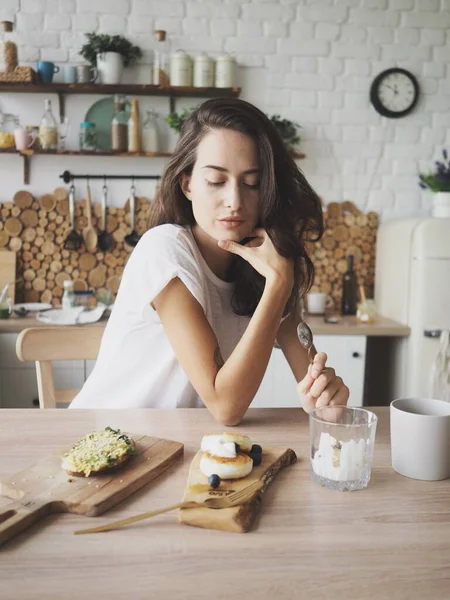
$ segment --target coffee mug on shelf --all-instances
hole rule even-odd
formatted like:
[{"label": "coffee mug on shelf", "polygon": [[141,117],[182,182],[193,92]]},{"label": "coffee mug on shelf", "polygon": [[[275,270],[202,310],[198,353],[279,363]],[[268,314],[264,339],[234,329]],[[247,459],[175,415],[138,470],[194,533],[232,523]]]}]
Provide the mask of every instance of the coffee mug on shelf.
[{"label": "coffee mug on shelf", "polygon": [[52,83],[54,74],[58,73],[60,69],[53,62],[45,61],[37,61],[37,71],[39,74],[40,78],[43,83]]},{"label": "coffee mug on shelf", "polygon": [[14,132],[15,145],[17,150],[25,150],[31,148],[35,142],[36,138],[38,134],[35,130],[24,128],[17,128]]},{"label": "coffee mug on shelf", "polygon": [[79,65],[76,67],[77,81],[79,83],[92,83],[96,81],[98,77],[98,70],[95,68],[88,65]]},{"label": "coffee mug on shelf", "polygon": [[307,299],[306,306],[308,314],[314,315],[312,314],[323,315],[327,308],[331,308],[334,304],[332,298],[328,294],[316,292],[311,292],[307,294]]},{"label": "coffee mug on shelf", "polygon": [[76,83],[77,79],[77,71],[75,66],[67,65],[65,65],[63,69],[63,80],[65,83],[69,83],[71,84]]},{"label": "coffee mug on shelf", "polygon": [[392,401],[390,407],[391,457],[393,469],[400,474],[413,479],[436,481],[450,478],[450,402],[428,398],[402,398]]}]

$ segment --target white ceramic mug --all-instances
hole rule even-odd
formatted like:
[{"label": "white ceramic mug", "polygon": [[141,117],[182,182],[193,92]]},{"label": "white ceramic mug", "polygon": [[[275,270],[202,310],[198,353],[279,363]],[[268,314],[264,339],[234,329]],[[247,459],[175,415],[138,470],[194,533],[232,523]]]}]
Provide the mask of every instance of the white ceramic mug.
[{"label": "white ceramic mug", "polygon": [[391,456],[393,469],[400,474],[411,478],[423,480],[440,480],[450,478],[450,403],[445,401],[425,398],[401,398],[393,401],[390,406]]},{"label": "white ceramic mug", "polygon": [[332,306],[333,302],[332,298],[328,295],[324,293],[311,292],[307,294],[307,310],[308,314],[314,314],[323,315],[326,309]]}]

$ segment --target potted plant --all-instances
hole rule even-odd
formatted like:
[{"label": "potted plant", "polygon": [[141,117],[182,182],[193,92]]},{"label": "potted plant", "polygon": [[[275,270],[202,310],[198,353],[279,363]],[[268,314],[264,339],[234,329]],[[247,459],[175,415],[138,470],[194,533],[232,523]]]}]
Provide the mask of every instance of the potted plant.
[{"label": "potted plant", "polygon": [[111,35],[105,34],[87,33],[86,35],[88,42],[82,46],[79,54],[94,67],[97,67],[101,77],[101,82],[107,84],[115,84],[120,83],[123,67],[132,66],[142,55],[140,48],[131,44],[126,38],[120,35]]},{"label": "potted plant", "polygon": [[298,123],[285,119],[281,118],[281,116],[277,114],[270,116],[271,121],[279,133],[289,153],[293,154],[296,150],[296,146],[300,143],[300,137],[297,130],[302,127]]},{"label": "potted plant", "polygon": [[446,149],[442,150],[443,161],[435,161],[435,171],[427,173],[419,173],[419,184],[421,188],[430,190],[434,193],[433,197],[432,216],[437,217],[450,217],[450,163],[448,159],[448,154]]},{"label": "potted plant", "polygon": [[180,133],[183,124],[185,119],[197,108],[184,108],[180,113],[175,112],[171,113],[166,117],[166,121],[171,128],[178,134]]}]

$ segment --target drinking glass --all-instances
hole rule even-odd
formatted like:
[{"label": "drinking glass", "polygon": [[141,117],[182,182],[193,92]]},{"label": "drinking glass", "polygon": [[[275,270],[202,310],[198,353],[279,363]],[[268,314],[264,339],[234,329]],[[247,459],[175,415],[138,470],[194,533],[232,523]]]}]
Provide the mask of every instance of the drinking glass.
[{"label": "drinking glass", "polygon": [[375,414],[365,409],[345,406],[328,406],[321,408],[316,408],[310,414],[309,426],[310,438],[310,463],[312,480],[328,489],[343,491],[352,491],[366,488],[370,480],[377,422],[378,418]]},{"label": "drinking glass", "polygon": [[58,127],[59,137],[59,150],[63,151],[66,149],[65,146],[65,141],[68,135],[70,128],[70,122],[68,118],[69,117],[64,117]]}]

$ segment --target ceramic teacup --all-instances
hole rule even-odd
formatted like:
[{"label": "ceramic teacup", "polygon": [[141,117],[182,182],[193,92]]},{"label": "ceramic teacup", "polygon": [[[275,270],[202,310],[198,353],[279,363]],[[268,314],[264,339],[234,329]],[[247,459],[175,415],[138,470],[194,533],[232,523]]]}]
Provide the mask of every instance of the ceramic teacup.
[{"label": "ceramic teacup", "polygon": [[401,398],[393,401],[390,406],[391,452],[392,468],[400,474],[411,478],[423,480],[440,480],[450,478],[450,403],[445,401],[427,398]]}]

